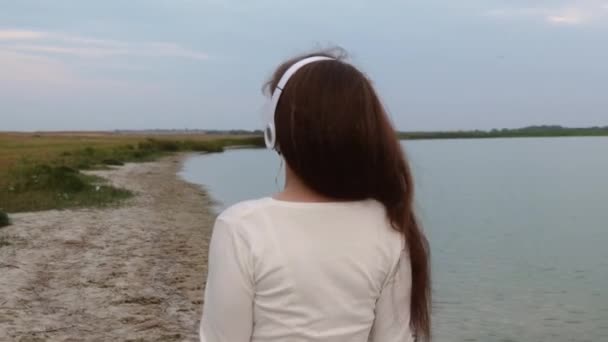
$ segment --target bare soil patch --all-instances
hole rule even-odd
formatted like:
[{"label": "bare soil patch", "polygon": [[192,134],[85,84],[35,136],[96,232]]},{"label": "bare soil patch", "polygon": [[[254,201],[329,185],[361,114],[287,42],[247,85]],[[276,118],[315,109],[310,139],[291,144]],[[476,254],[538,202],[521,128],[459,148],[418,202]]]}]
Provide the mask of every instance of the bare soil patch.
[{"label": "bare soil patch", "polygon": [[67,210],[12,214],[13,225],[0,230],[0,236],[10,243],[0,247],[0,341],[198,341],[197,336],[206,270],[208,245],[214,218],[211,199],[199,188],[182,180],[177,176],[183,156],[172,156],[153,163],[130,164],[108,171],[97,171],[93,173],[106,178],[115,186],[130,189],[136,196],[115,208]]}]

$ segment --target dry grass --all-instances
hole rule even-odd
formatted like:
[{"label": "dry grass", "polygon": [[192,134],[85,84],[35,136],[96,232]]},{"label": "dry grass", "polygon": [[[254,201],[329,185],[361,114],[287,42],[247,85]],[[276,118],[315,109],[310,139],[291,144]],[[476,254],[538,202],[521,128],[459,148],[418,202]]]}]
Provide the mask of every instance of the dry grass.
[{"label": "dry grass", "polygon": [[[95,180],[86,177],[77,171],[83,169],[106,168],[110,165],[121,165],[125,162],[153,160],[160,156],[179,151],[221,152],[226,146],[243,145],[258,145],[262,143],[261,137],[194,134],[186,135],[164,135],[122,134],[106,132],[56,132],[52,133],[0,133],[0,209],[10,212],[64,208],[76,206],[93,206],[106,204],[128,197],[128,193],[106,186],[97,187]],[[77,190],[66,186],[79,185]]]},{"label": "dry grass", "polygon": [[101,148],[111,148],[134,144],[145,141],[149,138],[154,138],[160,140],[170,140],[207,141],[228,138],[235,138],[235,136],[209,135],[199,134],[169,135],[144,135],[135,134],[129,135],[106,132],[64,132],[42,133],[0,133],[0,183],[3,173],[16,163],[22,160],[35,160],[41,162],[49,162],[55,159],[62,153],[75,151],[86,147]]},{"label": "dry grass", "polygon": [[[107,134],[75,133],[71,134],[63,133],[54,134],[46,133],[0,133],[0,210],[15,211],[47,209],[64,207],[63,203],[81,203],[85,205],[92,202],[86,200],[91,198],[85,193],[78,194],[78,198],[75,196],[68,201],[56,199],[57,194],[39,189],[16,192],[10,191],[14,184],[21,182],[21,178],[28,174],[32,168],[38,165],[61,165],[61,154],[70,154],[88,147],[103,150],[108,150],[116,147],[135,143],[143,139],[140,137],[122,136],[106,133]],[[113,200],[106,195],[113,195],[117,192],[107,186],[103,192],[95,194],[98,198],[93,200],[104,202]],[[120,191],[120,197],[125,198],[127,194]]]},{"label": "dry grass", "polygon": [[49,162],[55,159],[62,153],[67,152],[71,152],[84,147],[97,147],[106,148],[135,143],[144,139],[140,137],[126,136],[122,136],[110,134],[100,135],[102,134],[93,135],[86,133],[76,133],[69,135],[64,133],[58,134],[6,133],[0,133],[0,175],[6,174],[7,171],[18,162],[24,160],[35,160],[39,162]]}]

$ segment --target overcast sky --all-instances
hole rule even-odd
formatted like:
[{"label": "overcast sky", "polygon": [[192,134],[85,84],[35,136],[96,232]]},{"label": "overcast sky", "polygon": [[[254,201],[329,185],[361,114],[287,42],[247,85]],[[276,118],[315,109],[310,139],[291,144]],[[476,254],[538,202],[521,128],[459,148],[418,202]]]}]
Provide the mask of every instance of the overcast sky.
[{"label": "overcast sky", "polygon": [[103,0],[93,1],[70,0],[0,0],[0,130],[90,130],[158,128],[251,129],[262,127],[259,111],[264,99],[259,88],[282,59],[322,46],[340,45],[350,52],[353,63],[363,69],[374,81],[399,130],[485,129],[543,124],[574,126],[608,125],[608,0],[393,0],[389,1],[339,0],[241,0]]}]

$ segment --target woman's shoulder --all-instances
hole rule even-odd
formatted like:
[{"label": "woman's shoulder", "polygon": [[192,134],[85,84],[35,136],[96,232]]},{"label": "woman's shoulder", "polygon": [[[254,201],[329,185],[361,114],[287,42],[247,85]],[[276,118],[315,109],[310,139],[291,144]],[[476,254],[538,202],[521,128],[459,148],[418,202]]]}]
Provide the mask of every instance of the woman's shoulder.
[{"label": "woman's shoulder", "polygon": [[263,208],[268,206],[269,202],[269,198],[260,198],[258,199],[248,200],[237,203],[230,206],[221,212],[219,216],[218,215],[218,220],[222,220],[229,221],[245,219],[259,212]]}]

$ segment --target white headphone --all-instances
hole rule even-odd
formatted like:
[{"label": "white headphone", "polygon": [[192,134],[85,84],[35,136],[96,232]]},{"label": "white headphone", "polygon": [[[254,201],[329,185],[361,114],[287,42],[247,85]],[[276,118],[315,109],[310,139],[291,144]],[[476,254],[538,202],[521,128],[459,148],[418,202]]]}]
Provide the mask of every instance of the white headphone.
[{"label": "white headphone", "polygon": [[302,67],[308,64],[323,60],[333,60],[333,58],[322,56],[313,56],[301,60],[292,65],[283,75],[272,93],[270,110],[271,110],[270,120],[267,124],[264,133],[265,144],[268,149],[275,149],[276,145],[276,131],[274,118],[278,103],[283,90],[290,78]]}]

